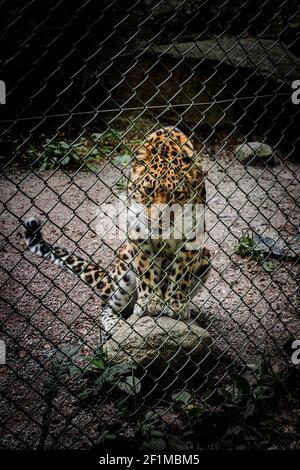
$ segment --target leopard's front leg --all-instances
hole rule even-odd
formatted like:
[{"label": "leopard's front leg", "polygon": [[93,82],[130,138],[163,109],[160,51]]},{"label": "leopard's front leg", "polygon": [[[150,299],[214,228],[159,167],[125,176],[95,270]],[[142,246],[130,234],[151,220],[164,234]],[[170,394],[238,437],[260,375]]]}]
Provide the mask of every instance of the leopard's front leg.
[{"label": "leopard's front leg", "polygon": [[134,308],[134,313],[140,316],[144,315],[157,316],[161,314],[164,306],[162,287],[162,257],[160,253],[154,252],[152,245],[147,243],[144,243],[139,246],[134,259],[134,263],[137,279],[137,301]]},{"label": "leopard's front leg", "polygon": [[170,267],[170,274],[168,277],[168,287],[166,295],[168,305],[167,314],[172,317],[186,320],[190,319],[189,301],[195,295],[199,288],[199,287],[203,285],[207,277],[210,266],[210,251],[205,247],[200,250],[180,250],[176,255]]},{"label": "leopard's front leg", "polygon": [[166,306],[164,312],[165,315],[175,318],[186,320],[190,319],[189,302],[189,287],[191,280],[191,275],[189,266],[185,264],[182,260],[175,258],[170,268],[168,279],[168,287],[166,293]]},{"label": "leopard's front leg", "polygon": [[166,294],[167,306],[168,304],[166,314],[171,317],[187,320],[190,318],[189,303],[189,293],[192,280],[192,271],[193,261],[198,257],[198,253],[189,251],[179,250],[175,255],[172,262],[169,267],[168,284],[168,288]]},{"label": "leopard's front leg", "polygon": [[[119,253],[120,257],[116,260],[115,264],[98,285],[99,293],[101,300],[101,321],[103,329],[107,335],[113,335],[123,324],[122,315],[132,312],[133,305],[136,299],[136,277],[134,272],[131,268],[129,264],[125,263],[121,258],[123,253]],[[123,257],[127,256],[127,260],[129,257],[129,250],[125,246]]]}]

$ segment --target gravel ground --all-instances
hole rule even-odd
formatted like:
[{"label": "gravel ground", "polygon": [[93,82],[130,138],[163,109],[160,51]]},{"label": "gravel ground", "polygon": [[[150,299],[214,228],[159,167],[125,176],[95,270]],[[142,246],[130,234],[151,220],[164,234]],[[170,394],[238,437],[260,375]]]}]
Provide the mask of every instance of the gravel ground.
[{"label": "gravel ground", "polygon": [[[53,407],[50,411],[44,392],[50,352],[64,344],[84,341],[86,354],[91,354],[100,342],[98,315],[99,300],[94,292],[75,278],[26,251],[18,219],[35,214],[45,221],[44,233],[47,240],[60,244],[84,256],[89,256],[104,265],[112,261],[119,240],[104,235],[97,213],[99,205],[104,201],[114,205],[115,201],[110,189],[120,177],[120,172],[109,163],[104,165],[98,177],[91,173],[31,172],[14,170],[1,177],[1,309],[2,335],[7,347],[7,366],[0,367],[0,379],[2,394],[0,412],[4,425],[1,437],[1,448],[53,448],[89,448],[109,420],[117,419],[116,410],[109,402],[91,410],[79,406],[75,398],[63,386],[53,401]],[[299,276],[295,254],[299,249],[299,208],[296,201],[299,196],[300,172],[295,163],[281,161],[269,168],[252,165],[245,168],[227,150],[221,150],[217,162],[205,155],[204,166],[207,172],[208,209],[207,213],[208,245],[213,253],[213,269],[205,288],[194,300],[194,310],[199,317],[199,322],[207,327],[212,336],[220,366],[226,356],[227,363],[244,365],[255,362],[261,355],[268,355],[277,369],[286,364],[282,346],[291,335],[300,337],[299,311],[297,305],[296,292]],[[272,272],[267,272],[258,261],[242,258],[233,252],[239,240],[250,229],[276,239],[283,239],[290,247],[289,256],[272,259]],[[221,382],[226,373],[225,367],[217,379]],[[45,417],[50,427],[45,431]]]}]

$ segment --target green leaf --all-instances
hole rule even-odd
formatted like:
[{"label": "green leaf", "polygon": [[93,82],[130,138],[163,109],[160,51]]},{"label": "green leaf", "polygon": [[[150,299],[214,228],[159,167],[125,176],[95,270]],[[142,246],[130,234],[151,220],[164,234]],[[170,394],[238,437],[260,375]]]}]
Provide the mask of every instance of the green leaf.
[{"label": "green leaf", "polygon": [[218,395],[222,397],[226,402],[230,402],[231,400],[231,391],[230,393],[231,388],[227,388],[221,387],[218,390]]},{"label": "green leaf", "polygon": [[71,159],[70,156],[66,156],[61,162],[61,165],[65,166],[69,163]]},{"label": "green leaf", "polygon": [[256,387],[255,388],[253,391],[253,395],[256,400],[260,400],[267,399],[271,398],[273,396],[273,392],[271,388],[268,386],[264,386],[260,385]]},{"label": "green leaf", "polygon": [[160,430],[153,429],[152,431],[151,429],[150,436],[153,437],[164,437],[164,433]]},{"label": "green leaf", "polygon": [[252,417],[254,415],[255,411],[256,408],[255,403],[251,402],[247,402],[247,404],[243,413],[243,415],[245,418]]},{"label": "green leaf", "polygon": [[85,162],[85,165],[88,169],[89,170],[95,173],[97,172],[98,168],[96,165],[92,164],[89,162]]},{"label": "green leaf", "polygon": [[126,377],[125,381],[120,381],[118,384],[119,389],[126,392],[126,393],[130,395],[133,394],[137,394],[140,392],[141,388],[141,382],[137,378],[133,376],[128,376],[130,377]]},{"label": "green leaf", "polygon": [[73,364],[70,366],[69,367],[69,373],[71,377],[75,376],[76,375],[81,374],[81,369],[77,365]]},{"label": "green leaf", "polygon": [[184,403],[182,404],[186,405],[192,401],[192,395],[188,392],[184,390],[178,392],[176,392],[172,394],[172,399],[177,402]]},{"label": "green leaf", "polygon": [[112,441],[116,439],[117,437],[117,435],[108,430],[106,430],[101,433],[96,442],[96,444],[98,444],[102,443],[106,441]]},{"label": "green leaf", "polygon": [[144,418],[141,423],[141,425],[144,429],[148,429],[149,427],[153,426],[154,423],[158,421],[161,415],[160,411],[151,410],[146,413]]},{"label": "green leaf", "polygon": [[59,145],[64,149],[69,149],[69,144],[64,141],[59,141]]},{"label": "green leaf", "polygon": [[190,445],[177,436],[173,435],[169,435],[167,438],[168,443],[168,447],[172,448],[170,449],[187,450],[191,448],[191,446]]},{"label": "green leaf", "polygon": [[240,238],[239,243],[236,247],[235,245],[235,252],[243,257],[250,256],[253,252],[253,250],[255,246],[255,242],[251,237],[247,236],[244,236]]},{"label": "green leaf", "polygon": [[112,366],[109,367],[109,371],[111,375],[119,375],[119,376],[123,375],[127,375],[131,373],[132,373],[133,370],[135,370],[136,366],[132,364],[126,363],[121,363],[123,364],[119,364]]},{"label": "green leaf", "polygon": [[143,443],[143,447],[147,448],[147,449],[162,450],[166,449],[166,441],[162,438],[151,438],[147,441],[144,441]]},{"label": "green leaf", "polygon": [[251,389],[250,385],[248,381],[245,377],[241,375],[236,374],[232,376],[232,377],[234,385],[238,388],[238,390],[242,392],[243,396],[246,397],[250,395]]},{"label": "green leaf", "polygon": [[128,154],[123,154],[125,155],[120,155],[115,157],[114,160],[114,162],[117,166],[124,167],[130,164],[131,160],[131,156]]},{"label": "green leaf", "polygon": [[262,263],[262,265],[266,272],[272,272],[273,270],[273,263],[270,261],[266,261]]},{"label": "green leaf", "polygon": [[95,133],[91,134],[92,139],[94,140],[98,140],[102,138],[105,134],[101,133]]},{"label": "green leaf", "polygon": [[117,385],[119,389],[125,392],[129,395],[133,394],[133,391],[131,386],[126,382],[120,381]]},{"label": "green leaf", "polygon": [[218,396],[217,389],[209,389],[205,391],[201,397],[201,399],[202,401],[212,405],[218,403]]},{"label": "green leaf", "polygon": [[127,377],[126,382],[130,384],[134,390],[137,395],[141,390],[141,382],[138,378],[133,375],[129,377]]},{"label": "green leaf", "polygon": [[123,178],[123,179],[118,180],[115,184],[115,185],[118,190],[122,190],[122,191],[126,190],[127,186],[127,180]]},{"label": "green leaf", "polygon": [[78,393],[78,398],[83,401],[88,400],[92,395],[93,397],[93,391],[94,393],[93,389],[89,388],[85,389],[84,391],[79,394]]},{"label": "green leaf", "polygon": [[69,343],[61,346],[59,351],[65,355],[69,357],[79,353],[81,349],[82,345],[79,343]]},{"label": "green leaf", "polygon": [[242,427],[239,425],[235,425],[237,426],[232,426],[228,427],[225,433],[225,436],[236,436],[240,435],[243,431]]},{"label": "green leaf", "polygon": [[96,368],[100,369],[104,369],[105,367],[105,366],[104,362],[100,359],[93,359],[91,362],[91,364],[95,366]]},{"label": "green leaf", "polygon": [[47,161],[43,161],[39,168],[41,171],[44,171],[48,169],[48,163]]}]

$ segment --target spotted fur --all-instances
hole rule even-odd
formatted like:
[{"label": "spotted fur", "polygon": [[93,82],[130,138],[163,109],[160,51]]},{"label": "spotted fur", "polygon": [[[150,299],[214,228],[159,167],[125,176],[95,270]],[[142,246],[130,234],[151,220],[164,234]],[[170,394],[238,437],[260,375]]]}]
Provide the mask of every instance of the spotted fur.
[{"label": "spotted fur", "polygon": [[[210,263],[210,253],[207,248],[187,249],[186,240],[167,239],[153,239],[144,235],[139,236],[140,217],[148,218],[152,216],[153,205],[160,204],[166,205],[176,203],[183,205],[192,202],[205,205],[206,194],[204,177],[199,159],[190,140],[176,128],[167,127],[154,132],[134,151],[127,193],[127,204],[134,214],[134,206],[139,205],[143,207],[142,214],[137,217],[133,229],[128,229],[128,239],[118,252],[118,257],[113,266],[106,270],[75,255],[70,254],[66,249],[51,245],[43,239],[40,222],[34,217],[25,221],[25,239],[30,250],[62,268],[66,268],[97,290],[101,299],[101,318],[104,329],[108,332],[116,326],[120,317],[131,313],[155,315],[163,314],[188,320],[190,316],[188,303],[196,293],[207,277]],[[133,237],[132,230],[136,231]]]}]

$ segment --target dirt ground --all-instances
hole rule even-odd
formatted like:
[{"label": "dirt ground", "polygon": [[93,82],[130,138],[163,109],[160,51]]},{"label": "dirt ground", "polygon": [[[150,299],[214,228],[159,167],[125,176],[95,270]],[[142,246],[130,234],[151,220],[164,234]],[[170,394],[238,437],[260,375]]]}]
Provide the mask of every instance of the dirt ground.
[{"label": "dirt ground", "polygon": [[[68,273],[59,271],[56,267],[26,251],[19,220],[33,214],[45,221],[44,232],[46,239],[97,261],[103,265],[111,262],[119,242],[105,234],[97,216],[99,205],[104,202],[114,205],[116,201],[111,190],[122,174],[110,162],[103,164],[97,176],[90,172],[66,173],[59,171],[7,171],[1,178],[1,305],[0,316],[2,324],[1,339],[5,340],[7,351],[7,365],[0,368],[0,384],[2,395],[0,407],[1,419],[4,425],[0,439],[2,448],[89,448],[109,421],[116,418],[116,411],[104,397],[96,410],[81,408],[67,389],[62,387],[50,411],[43,393],[50,352],[64,344],[82,341],[86,346],[86,354],[91,353],[99,345],[100,335],[98,316],[99,300],[96,293]],[[208,329],[213,339],[213,349],[223,372],[217,376],[221,384],[230,365],[238,364],[242,367],[254,363],[260,356],[269,355],[275,369],[285,368],[288,360],[284,354],[283,346],[291,336],[300,338],[300,325],[296,294],[299,278],[296,256],[299,251],[299,192],[300,170],[295,163],[282,159],[275,166],[241,165],[227,149],[221,150],[217,158],[211,158],[213,148],[204,158],[204,166],[207,173],[207,244],[213,253],[212,271],[205,287],[195,298],[193,307],[201,325]],[[257,261],[243,258],[234,252],[241,236],[252,230],[276,240],[280,237],[289,247],[288,256],[270,259],[272,265],[270,273]],[[45,416],[49,425],[46,431],[44,426]],[[221,367],[226,356],[226,366]]]}]

